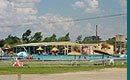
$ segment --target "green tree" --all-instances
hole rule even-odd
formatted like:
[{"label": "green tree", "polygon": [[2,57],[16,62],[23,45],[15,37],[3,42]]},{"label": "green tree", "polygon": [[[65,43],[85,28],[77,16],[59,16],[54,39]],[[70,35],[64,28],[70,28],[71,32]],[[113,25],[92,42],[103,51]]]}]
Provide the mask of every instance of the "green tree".
[{"label": "green tree", "polygon": [[42,41],[45,42],[57,42],[57,39],[55,34],[54,33],[51,37],[47,37]]},{"label": "green tree", "polygon": [[71,41],[69,34],[68,32],[65,36],[59,38],[58,41],[58,42]]},{"label": "green tree", "polygon": [[79,35],[76,40],[76,43],[81,43],[82,41],[82,35]]},{"label": "green tree", "polygon": [[[83,43],[96,43],[96,36],[88,36],[84,38],[82,42]],[[101,40],[100,36],[97,36],[98,40],[99,43]]]},{"label": "green tree", "polygon": [[65,41],[71,41],[70,36],[69,35],[71,34],[67,33],[65,36]]},{"label": "green tree", "polygon": [[3,47],[5,43],[5,40],[1,39],[3,40],[0,40],[0,47]]},{"label": "green tree", "polygon": [[29,43],[30,41],[31,30],[29,29],[24,33],[23,33],[22,37],[22,41],[25,43]]},{"label": "green tree", "polygon": [[42,39],[42,34],[41,36],[42,32],[36,32],[32,38],[31,37],[31,42],[35,42],[33,43],[37,42],[40,42]]},{"label": "green tree", "polygon": [[16,36],[7,35],[9,36],[6,38],[5,39],[5,43],[12,45],[17,44],[21,44],[21,42],[20,38],[19,38]]},{"label": "green tree", "polygon": [[49,38],[51,38],[51,42],[56,42],[57,40],[56,35],[54,34]]},{"label": "green tree", "polygon": [[112,45],[115,45],[115,41],[116,41],[115,37],[111,38],[110,37],[107,41],[106,39],[106,42]]},{"label": "green tree", "polygon": [[48,37],[47,37],[42,41],[45,42],[51,42],[50,38]]}]

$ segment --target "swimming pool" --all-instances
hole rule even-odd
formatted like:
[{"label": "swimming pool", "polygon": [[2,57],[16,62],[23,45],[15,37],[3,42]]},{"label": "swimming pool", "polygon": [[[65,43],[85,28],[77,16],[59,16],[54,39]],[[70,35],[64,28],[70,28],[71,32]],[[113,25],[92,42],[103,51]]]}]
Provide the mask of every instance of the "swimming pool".
[{"label": "swimming pool", "polygon": [[[105,54],[103,59],[103,56],[101,55],[87,55],[83,56],[79,57],[81,56],[66,55],[59,55],[55,56],[49,55],[33,55],[33,60],[40,60],[38,59],[43,60],[79,60],[80,57],[80,60],[93,60],[106,59],[111,58],[115,59],[113,58],[119,58],[116,56],[106,56]],[[1,59],[7,60],[11,58],[8,56],[3,56]],[[13,56],[12,59],[18,58],[18,56]],[[21,57],[19,58],[24,58],[22,57]],[[86,56],[86,59],[85,58]]]}]

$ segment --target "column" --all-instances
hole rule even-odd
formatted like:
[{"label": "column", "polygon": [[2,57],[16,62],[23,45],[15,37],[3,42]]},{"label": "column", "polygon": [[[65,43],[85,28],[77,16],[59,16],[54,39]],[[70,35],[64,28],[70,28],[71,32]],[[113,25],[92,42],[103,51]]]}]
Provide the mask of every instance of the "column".
[{"label": "column", "polygon": [[30,55],[30,47],[28,47],[28,52]]},{"label": "column", "polygon": [[118,52],[116,51],[117,49],[117,42],[115,40],[115,54]]},{"label": "column", "polygon": [[35,47],[33,47],[33,51],[35,55],[36,54],[35,51]]},{"label": "column", "polygon": [[14,46],[12,49],[13,53],[14,51]]},{"label": "column", "polygon": [[16,48],[16,54],[17,52],[17,46]]},{"label": "column", "polygon": [[20,48],[20,53],[21,51],[21,46]]},{"label": "column", "polygon": [[65,45],[64,48],[64,55],[66,55],[66,51],[65,48],[67,48]]},{"label": "column", "polygon": [[46,46],[44,46],[44,53],[46,53]]},{"label": "column", "polygon": [[68,52],[69,48],[67,44],[67,50],[66,55],[68,55]]},{"label": "column", "polygon": [[88,46],[89,50],[89,56],[91,53],[91,46]]}]

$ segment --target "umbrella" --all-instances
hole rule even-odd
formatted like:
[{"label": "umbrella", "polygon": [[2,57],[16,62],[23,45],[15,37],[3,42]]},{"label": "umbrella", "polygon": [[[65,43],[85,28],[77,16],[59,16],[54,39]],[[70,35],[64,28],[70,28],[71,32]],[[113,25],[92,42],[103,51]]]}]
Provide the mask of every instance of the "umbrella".
[{"label": "umbrella", "polygon": [[4,55],[4,51],[0,48],[0,56],[3,56]]},{"label": "umbrella", "polygon": [[17,56],[26,57],[28,56],[28,53],[26,52],[19,52],[17,55]]},{"label": "umbrella", "polygon": [[7,50],[11,48],[9,44],[5,44],[3,48]]},{"label": "umbrella", "polygon": [[63,50],[67,50],[69,49],[65,47]]},{"label": "umbrella", "polygon": [[69,53],[67,52],[68,50],[68,48],[65,47],[63,50],[65,51],[65,54]]},{"label": "umbrella", "polygon": [[81,53],[74,51],[71,52],[67,54],[70,55],[74,55],[75,56],[75,60],[77,55],[81,55]]},{"label": "umbrella", "polygon": [[38,46],[40,47],[35,50],[43,50],[41,46]]},{"label": "umbrella", "polygon": [[127,55],[125,54],[119,56],[122,58],[127,58]]},{"label": "umbrella", "polygon": [[11,49],[10,45],[8,44],[4,44],[3,49],[6,50],[6,53],[9,53],[9,49]]},{"label": "umbrella", "polygon": [[50,51],[57,51],[59,50],[55,47]]}]

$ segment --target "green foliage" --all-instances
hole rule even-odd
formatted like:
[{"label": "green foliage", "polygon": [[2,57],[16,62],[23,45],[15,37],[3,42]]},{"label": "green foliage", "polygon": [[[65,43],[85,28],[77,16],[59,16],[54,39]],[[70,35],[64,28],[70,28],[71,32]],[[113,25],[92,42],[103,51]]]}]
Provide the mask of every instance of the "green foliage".
[{"label": "green foliage", "polygon": [[56,35],[54,33],[51,37],[47,37],[42,41],[45,42],[56,42],[57,40]]},{"label": "green foliage", "polygon": [[6,39],[5,37],[5,41],[4,39],[0,40],[0,47],[3,47],[5,45],[3,44],[8,44],[12,46],[19,44],[21,44],[22,43],[20,39],[21,38],[19,38],[16,36],[9,35]]},{"label": "green foliage", "polygon": [[30,41],[31,30],[29,29],[24,33],[23,33],[22,37],[22,41],[25,43],[29,43]]},{"label": "green foliage", "polygon": [[79,35],[76,40],[76,43],[82,43],[82,35]]},{"label": "green foliage", "polygon": [[68,32],[65,36],[59,38],[58,41],[58,42],[71,41],[69,34]]},{"label": "green foliage", "polygon": [[[96,37],[97,36],[89,36],[85,37],[82,41],[82,43],[96,43]],[[97,37],[98,38],[98,42],[102,41],[101,40],[100,36]]]},{"label": "green foliage", "polygon": [[52,42],[56,42],[57,40],[56,35],[54,34],[50,37]]},{"label": "green foliage", "polygon": [[49,37],[47,37],[42,41],[45,42],[50,42],[51,41]]},{"label": "green foliage", "polygon": [[1,39],[3,40],[0,40],[0,47],[3,47],[5,43],[5,40]]},{"label": "green foliage", "polygon": [[69,35],[69,34],[68,32],[65,36],[61,37],[60,37],[57,39],[55,34],[54,33],[51,37],[47,37],[42,41],[45,42],[58,42],[71,41]]},{"label": "green foliage", "polygon": [[40,42],[42,40],[42,36],[41,33],[43,32],[36,32],[32,38],[31,37],[31,42],[35,43],[36,42]]},{"label": "green foliage", "polygon": [[108,44],[115,45],[115,41],[116,41],[115,37],[111,38],[110,38],[107,40],[106,41]]},{"label": "green foliage", "polygon": [[20,38],[16,37],[18,36],[13,36],[9,35],[6,39],[5,37],[5,42],[11,45],[14,44],[20,44],[21,42]]},{"label": "green foliage", "polygon": [[83,41],[82,43],[88,44],[92,44],[96,43],[96,40],[91,40],[89,41],[85,41],[87,42]]},{"label": "green foliage", "polygon": [[[31,38],[31,33],[33,32],[29,29],[24,33],[22,34],[22,38],[21,39],[16,36],[9,35],[6,39],[5,37],[5,41],[4,39],[0,40],[0,47],[3,47],[4,43],[5,44],[15,45],[25,43],[29,43],[34,42],[32,43],[38,42],[42,42],[42,34],[41,36],[42,32],[36,32]],[[56,34],[53,34],[49,37],[44,38],[43,42],[60,42],[71,41],[70,36],[70,35],[68,32],[66,35],[61,37],[57,38]],[[77,43],[81,43],[90,44],[96,43],[96,36],[87,36],[83,38],[82,35],[79,35],[76,40]],[[115,37],[111,38],[108,38],[110,39],[106,40],[107,43],[113,45],[115,44]],[[99,35],[98,38],[98,42],[101,42],[101,39]],[[22,39],[22,43],[21,41]]]}]

